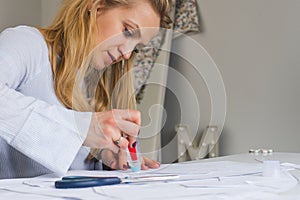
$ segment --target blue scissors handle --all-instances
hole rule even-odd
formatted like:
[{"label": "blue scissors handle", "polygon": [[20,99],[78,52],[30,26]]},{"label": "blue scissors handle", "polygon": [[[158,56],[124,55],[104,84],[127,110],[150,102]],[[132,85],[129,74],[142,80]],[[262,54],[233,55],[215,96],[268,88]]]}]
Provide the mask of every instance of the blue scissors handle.
[{"label": "blue scissors handle", "polygon": [[110,185],[119,184],[123,181],[118,177],[98,177],[78,176],[66,176],[68,177],[63,177],[62,179],[55,182],[55,187],[58,188],[62,189],[73,188],[81,188],[90,187],[101,186]]}]

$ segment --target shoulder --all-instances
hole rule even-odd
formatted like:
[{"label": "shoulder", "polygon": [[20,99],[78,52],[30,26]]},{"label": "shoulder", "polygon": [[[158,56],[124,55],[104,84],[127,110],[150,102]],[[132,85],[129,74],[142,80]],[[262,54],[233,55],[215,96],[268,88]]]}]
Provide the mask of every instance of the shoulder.
[{"label": "shoulder", "polygon": [[15,26],[17,27],[8,28],[4,30],[0,33],[0,62],[5,63],[5,66],[1,65],[0,70],[8,70],[8,68],[12,69],[19,73],[19,79],[23,81],[29,80],[41,72],[44,66],[48,66],[49,59],[48,56],[48,48],[46,44],[45,40],[43,36],[38,29],[33,27],[27,26]]},{"label": "shoulder", "polygon": [[0,35],[0,45],[3,46],[9,46],[13,48],[20,48],[22,49],[27,47],[28,48],[41,48],[44,44],[45,46],[45,41],[43,36],[38,29],[30,26],[15,26],[17,27],[8,28],[2,31]]},{"label": "shoulder", "polygon": [[[26,26],[22,25],[24,26],[19,26],[8,28],[1,32],[0,37],[0,57],[5,57],[8,59],[25,63],[34,61],[39,62],[48,58],[48,48],[44,38],[40,31],[36,27]],[[16,64],[18,63],[13,63]]]},{"label": "shoulder", "polygon": [[38,38],[42,36],[38,29],[34,27],[23,25],[19,25],[21,26],[18,26],[7,28],[2,31],[0,35],[1,37],[12,38],[17,36],[20,37],[31,37]]}]

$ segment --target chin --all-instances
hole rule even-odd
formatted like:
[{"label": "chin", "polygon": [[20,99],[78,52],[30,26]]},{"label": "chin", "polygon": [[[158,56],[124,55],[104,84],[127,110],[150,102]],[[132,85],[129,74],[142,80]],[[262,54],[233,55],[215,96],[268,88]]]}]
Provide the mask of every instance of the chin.
[{"label": "chin", "polygon": [[95,60],[92,60],[90,66],[94,68],[94,69],[101,70],[107,67],[106,65],[107,64],[101,61],[97,60],[93,59]]}]

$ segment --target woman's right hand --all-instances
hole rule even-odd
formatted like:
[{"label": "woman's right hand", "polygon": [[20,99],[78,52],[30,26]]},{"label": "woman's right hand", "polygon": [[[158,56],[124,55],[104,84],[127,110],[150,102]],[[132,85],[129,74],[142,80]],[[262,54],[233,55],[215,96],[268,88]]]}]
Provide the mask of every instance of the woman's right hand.
[{"label": "woman's right hand", "polygon": [[[109,111],[93,113],[88,133],[83,145],[88,147],[101,149],[106,148],[111,149],[114,153],[118,153],[120,149],[125,151],[128,146],[133,144],[136,140],[137,135],[140,129],[141,119],[141,115],[139,111],[135,110],[119,110],[115,109]],[[115,142],[118,141],[118,144]]]}]

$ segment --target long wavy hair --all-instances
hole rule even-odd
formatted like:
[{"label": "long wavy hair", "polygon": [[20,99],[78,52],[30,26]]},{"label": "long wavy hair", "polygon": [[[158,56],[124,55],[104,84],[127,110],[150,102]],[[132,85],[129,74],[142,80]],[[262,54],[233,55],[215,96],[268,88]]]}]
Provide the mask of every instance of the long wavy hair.
[{"label": "long wavy hair", "polygon": [[[98,112],[111,109],[111,97],[116,85],[122,86],[117,89],[118,108],[125,108],[135,109],[135,99],[131,73],[135,53],[133,53],[130,59],[122,62],[116,63],[104,70],[98,70],[90,66],[94,59],[91,53],[96,47],[96,38],[95,33],[98,31],[96,22],[98,7],[104,10],[124,6],[130,6],[134,3],[141,1],[147,1],[161,18],[160,26],[164,28],[169,28],[171,21],[169,14],[171,8],[172,0],[94,0],[92,5],[90,0],[63,0],[59,10],[51,25],[45,28],[40,28],[41,33],[44,35],[49,51],[49,57],[53,73],[54,89],[57,97],[65,107],[78,111],[87,111]],[[122,80],[122,84],[119,83],[124,74],[126,74],[126,78]]]}]

